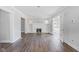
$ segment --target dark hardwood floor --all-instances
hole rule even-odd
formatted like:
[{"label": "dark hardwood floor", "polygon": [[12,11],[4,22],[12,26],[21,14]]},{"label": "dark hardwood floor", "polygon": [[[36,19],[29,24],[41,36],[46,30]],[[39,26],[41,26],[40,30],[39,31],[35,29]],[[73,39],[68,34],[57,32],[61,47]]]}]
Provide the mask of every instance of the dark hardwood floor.
[{"label": "dark hardwood floor", "polygon": [[22,37],[23,39],[18,40],[14,43],[12,44],[8,43],[4,43],[2,44],[1,42],[0,47],[0,51],[3,52],[76,52],[76,50],[75,50],[71,47],[66,44],[61,42],[60,39],[57,39],[52,36],[54,35],[48,34],[22,34]]}]

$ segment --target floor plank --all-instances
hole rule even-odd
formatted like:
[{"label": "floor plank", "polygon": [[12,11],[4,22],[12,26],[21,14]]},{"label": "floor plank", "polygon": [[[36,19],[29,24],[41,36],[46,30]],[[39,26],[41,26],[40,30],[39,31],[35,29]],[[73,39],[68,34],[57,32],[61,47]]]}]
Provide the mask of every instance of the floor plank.
[{"label": "floor plank", "polygon": [[23,39],[19,40],[12,44],[10,44],[6,43],[8,44],[4,43],[2,44],[1,42],[0,47],[0,52],[75,52],[75,50],[67,45],[67,44],[64,43],[64,44],[59,40],[61,39],[55,38],[54,37],[54,36],[50,34],[22,34]]}]

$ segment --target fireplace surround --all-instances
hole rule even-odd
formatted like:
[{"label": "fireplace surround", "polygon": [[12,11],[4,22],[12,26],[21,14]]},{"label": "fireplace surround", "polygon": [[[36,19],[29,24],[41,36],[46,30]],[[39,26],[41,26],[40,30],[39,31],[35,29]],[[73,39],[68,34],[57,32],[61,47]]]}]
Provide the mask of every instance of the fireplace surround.
[{"label": "fireplace surround", "polygon": [[41,33],[42,31],[42,29],[41,28],[37,28],[36,31],[37,33]]}]

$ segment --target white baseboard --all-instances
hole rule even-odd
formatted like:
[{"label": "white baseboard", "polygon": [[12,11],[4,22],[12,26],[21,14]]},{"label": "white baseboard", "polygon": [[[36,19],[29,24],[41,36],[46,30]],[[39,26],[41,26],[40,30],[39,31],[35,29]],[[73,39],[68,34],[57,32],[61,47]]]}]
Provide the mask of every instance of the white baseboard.
[{"label": "white baseboard", "polygon": [[76,46],[66,41],[64,41],[64,42],[76,50],[79,51],[79,47]]},{"label": "white baseboard", "polygon": [[0,41],[0,43],[12,43],[12,41]]},{"label": "white baseboard", "polygon": [[23,39],[21,38],[23,37],[19,38],[15,40],[6,40],[0,41],[0,43],[13,43],[17,41],[18,40]]},{"label": "white baseboard", "polygon": [[23,38],[21,37],[17,39],[10,42],[12,43],[17,42],[15,41],[19,40]]}]

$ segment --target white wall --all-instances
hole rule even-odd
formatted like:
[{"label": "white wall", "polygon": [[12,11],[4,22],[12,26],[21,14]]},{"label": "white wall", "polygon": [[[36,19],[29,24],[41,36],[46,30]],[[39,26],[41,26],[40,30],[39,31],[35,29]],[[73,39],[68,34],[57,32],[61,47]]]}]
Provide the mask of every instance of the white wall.
[{"label": "white wall", "polygon": [[29,20],[28,17],[25,21],[25,33],[30,33],[31,32],[30,25],[28,21]]},{"label": "white wall", "polygon": [[0,42],[9,41],[10,39],[10,14],[9,13],[2,10],[0,10]]},{"label": "white wall", "polygon": [[64,21],[63,25],[64,24],[63,26],[64,30],[64,42],[65,42],[71,46],[79,51],[79,7],[75,7],[77,6],[73,7],[69,7],[65,12],[63,20]]},{"label": "white wall", "polygon": [[[28,20],[25,20],[25,33],[36,33],[36,29],[38,28],[42,28],[42,33],[50,33],[50,23],[46,24],[45,23],[45,19],[37,18],[32,18],[34,17],[30,18],[30,17],[26,19]],[[46,18],[46,20],[47,20],[47,19]],[[49,22],[49,21],[48,20],[48,22]]]},{"label": "white wall", "polygon": [[18,14],[17,12],[13,12],[15,13],[10,13],[10,42],[9,40],[10,43],[14,42],[19,39],[21,39],[21,18]]},{"label": "white wall", "polygon": [[44,24],[34,23],[36,24],[32,24],[32,33],[36,33],[36,29],[39,28],[43,29],[42,30],[42,33],[48,33],[47,30],[47,26],[48,25]]},{"label": "white wall", "polygon": [[14,14],[14,40],[21,39],[21,17],[20,17],[16,14]]},{"label": "white wall", "polygon": [[26,30],[25,28],[25,33],[36,33],[36,29],[39,28],[40,28],[42,29],[42,33],[50,33],[48,30],[48,24],[42,24],[35,23],[31,24],[26,24],[25,26]]},{"label": "white wall", "polygon": [[9,13],[9,15],[6,13],[1,11],[0,14],[0,25],[1,23],[0,28],[1,26],[0,31],[2,34],[0,34],[1,38],[0,36],[0,42],[3,43],[10,43],[14,42],[19,39],[21,38],[21,17],[23,17],[25,16],[21,14],[18,10],[14,9],[14,7],[8,7],[10,6],[6,7],[0,7],[0,9],[5,11]]}]

